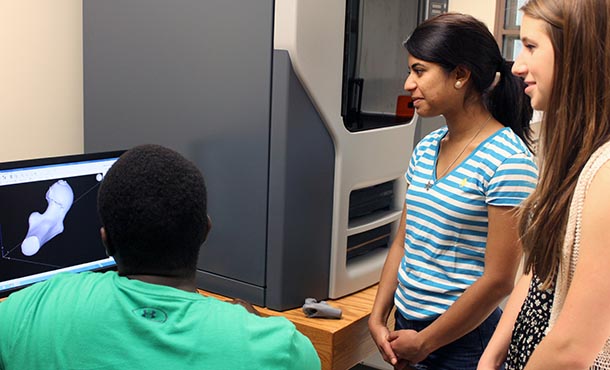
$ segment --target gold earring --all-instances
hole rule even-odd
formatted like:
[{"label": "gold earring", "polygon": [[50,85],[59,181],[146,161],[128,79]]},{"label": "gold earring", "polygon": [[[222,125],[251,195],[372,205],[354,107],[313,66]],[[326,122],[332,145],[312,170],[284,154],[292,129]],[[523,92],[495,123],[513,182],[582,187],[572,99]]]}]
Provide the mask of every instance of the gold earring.
[{"label": "gold earring", "polygon": [[454,85],[456,89],[460,89],[462,86],[462,82],[460,81],[456,81],[455,85]]}]

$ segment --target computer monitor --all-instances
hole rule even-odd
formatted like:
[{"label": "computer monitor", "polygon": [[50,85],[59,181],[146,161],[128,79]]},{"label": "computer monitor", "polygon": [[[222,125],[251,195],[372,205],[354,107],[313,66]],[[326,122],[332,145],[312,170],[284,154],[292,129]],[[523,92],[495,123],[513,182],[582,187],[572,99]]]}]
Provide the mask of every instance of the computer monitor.
[{"label": "computer monitor", "polygon": [[11,292],[37,282],[45,280],[60,272],[76,272],[109,269],[115,266],[114,260],[107,255],[100,238],[100,222],[97,211],[97,193],[100,183],[110,167],[124,151],[107,152],[0,163],[0,296],[6,296]]}]

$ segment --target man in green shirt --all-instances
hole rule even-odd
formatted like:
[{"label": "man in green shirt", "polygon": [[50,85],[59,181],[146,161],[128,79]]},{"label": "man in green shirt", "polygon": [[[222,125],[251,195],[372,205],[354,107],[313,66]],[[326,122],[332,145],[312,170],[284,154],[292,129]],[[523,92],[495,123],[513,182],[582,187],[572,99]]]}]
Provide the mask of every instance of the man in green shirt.
[{"label": "man in green shirt", "polygon": [[0,370],[94,369],[98,370],[121,369],[183,370],[194,369],[278,369],[313,370],[320,369],[320,361],[310,341],[285,318],[277,317],[263,318],[250,313],[243,307],[200,295],[196,291],[195,271],[200,247],[205,240],[210,227],[206,209],[206,191],[203,176],[194,165],[176,152],[157,145],[144,145],[129,150],[110,168],[101,185],[98,196],[98,208],[102,223],[101,236],[108,253],[116,260],[118,272],[63,274],[15,293],[0,305]]}]

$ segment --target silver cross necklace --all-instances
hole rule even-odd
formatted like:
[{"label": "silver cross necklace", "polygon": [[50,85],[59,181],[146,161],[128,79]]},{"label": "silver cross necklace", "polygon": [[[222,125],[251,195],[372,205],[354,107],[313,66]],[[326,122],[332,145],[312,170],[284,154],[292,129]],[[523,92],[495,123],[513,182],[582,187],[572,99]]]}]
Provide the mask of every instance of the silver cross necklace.
[{"label": "silver cross necklace", "polygon": [[[488,123],[492,117],[491,113],[477,131],[455,158],[445,169],[437,178],[438,179],[442,178],[449,170],[462,155],[468,147]],[[436,182],[437,180],[429,179],[424,188],[428,191]]]}]

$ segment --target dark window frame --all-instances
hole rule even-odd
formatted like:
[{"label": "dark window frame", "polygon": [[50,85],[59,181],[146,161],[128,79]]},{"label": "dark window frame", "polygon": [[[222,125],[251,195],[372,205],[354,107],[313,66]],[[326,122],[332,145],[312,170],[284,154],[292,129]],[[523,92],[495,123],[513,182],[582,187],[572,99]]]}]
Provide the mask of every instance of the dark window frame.
[{"label": "dark window frame", "polygon": [[[506,55],[504,55],[505,46],[504,43],[505,38],[510,37],[514,37],[519,38],[520,26],[510,28],[510,27],[507,28],[505,23],[507,6],[507,0],[496,0],[496,11],[494,33],[497,43],[505,58],[512,61],[512,58],[510,58]],[[515,13],[519,11],[518,9],[514,9]]]}]

